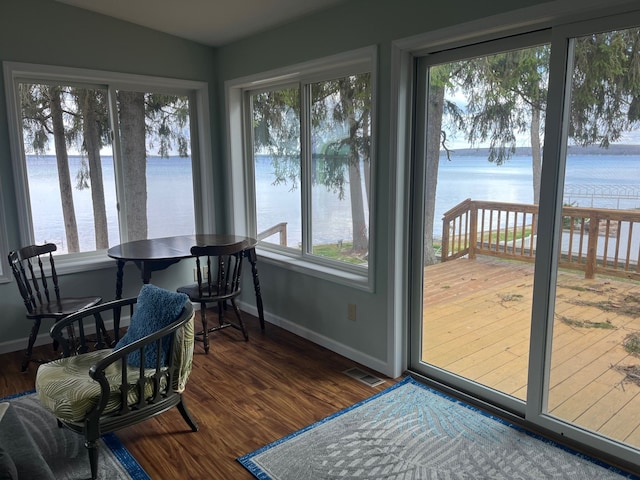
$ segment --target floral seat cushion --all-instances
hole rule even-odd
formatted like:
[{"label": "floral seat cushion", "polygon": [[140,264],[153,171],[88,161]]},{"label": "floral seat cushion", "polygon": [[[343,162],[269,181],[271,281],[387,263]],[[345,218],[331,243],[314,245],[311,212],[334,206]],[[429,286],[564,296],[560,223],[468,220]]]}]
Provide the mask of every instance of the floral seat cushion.
[{"label": "floral seat cushion", "polygon": [[[82,422],[87,414],[97,403],[101,393],[100,385],[88,375],[90,367],[112,353],[112,349],[105,349],[60,359],[41,365],[37,371],[36,382],[36,391],[44,407],[51,411],[56,417],[69,422]],[[184,390],[189,375],[191,371],[194,342],[193,316],[184,326],[176,332],[175,341],[174,356],[178,356],[176,365],[179,365],[172,390],[180,392]],[[110,393],[106,408],[102,415],[116,414],[120,409],[120,397],[121,371],[120,362],[116,362],[107,368],[105,373],[110,385]],[[127,366],[127,377],[130,383],[135,384],[139,374],[139,368]],[[129,405],[136,404],[138,397],[137,388],[130,388],[127,399]],[[145,385],[144,395],[150,397],[153,393],[151,379]],[[153,376],[156,369],[145,369],[145,376]],[[162,376],[160,384],[161,389],[166,388],[166,377]]]}]

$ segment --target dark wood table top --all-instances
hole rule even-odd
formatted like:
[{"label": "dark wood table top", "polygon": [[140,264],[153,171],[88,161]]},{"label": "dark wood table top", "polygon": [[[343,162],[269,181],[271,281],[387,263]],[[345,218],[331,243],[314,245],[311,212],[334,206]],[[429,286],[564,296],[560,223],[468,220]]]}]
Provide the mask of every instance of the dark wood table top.
[{"label": "dark wood table top", "polygon": [[240,242],[245,243],[245,249],[255,248],[257,240],[250,237],[222,234],[198,234],[196,235],[186,235],[133,241],[124,243],[110,248],[107,252],[108,256],[116,260],[133,261],[151,261],[176,260],[191,257],[190,250],[192,246],[223,245],[228,245]]}]

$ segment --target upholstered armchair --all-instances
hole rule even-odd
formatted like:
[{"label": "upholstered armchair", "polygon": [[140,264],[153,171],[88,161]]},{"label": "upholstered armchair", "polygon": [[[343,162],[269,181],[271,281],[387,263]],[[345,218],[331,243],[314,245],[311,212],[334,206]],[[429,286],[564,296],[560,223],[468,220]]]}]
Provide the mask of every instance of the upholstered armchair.
[{"label": "upholstered armchair", "polygon": [[[186,295],[160,289],[151,285],[144,285],[138,297],[107,302],[72,315],[56,323],[50,333],[62,347],[65,357],[39,366],[36,379],[36,391],[43,405],[55,415],[60,424],[84,436],[89,455],[92,478],[96,479],[98,462],[98,441],[102,435],[139,423],[176,406],[193,432],[199,428],[185,406],[183,394],[192,366],[194,338],[194,310]],[[87,332],[100,332],[100,324],[108,316],[113,318],[117,330],[120,318],[128,313],[132,316],[129,328],[113,349],[93,349],[96,344],[87,339]]]}]

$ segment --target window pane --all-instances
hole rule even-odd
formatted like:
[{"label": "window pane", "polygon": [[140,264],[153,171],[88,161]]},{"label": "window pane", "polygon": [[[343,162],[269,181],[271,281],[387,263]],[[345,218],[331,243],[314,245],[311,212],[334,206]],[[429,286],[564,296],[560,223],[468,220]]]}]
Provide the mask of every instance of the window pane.
[{"label": "window pane", "polygon": [[561,247],[557,276],[549,389],[547,410],[550,414],[581,427],[640,448],[640,358],[640,268],[638,262],[640,251],[640,100],[638,96],[638,63],[640,43],[640,28],[595,34],[574,39],[574,68],[570,80],[571,108],[563,196]]},{"label": "window pane", "polygon": [[461,379],[465,379],[521,400],[527,399],[528,368],[534,265],[543,141],[542,128],[547,96],[549,45],[543,45],[434,66],[429,69],[425,158],[425,217],[424,258],[413,260],[423,272],[423,315],[421,327],[421,361]]},{"label": "window pane", "polygon": [[124,191],[126,206],[126,231],[128,241],[143,239],[195,233],[195,223],[190,133],[190,106],[188,97],[136,92],[119,91],[117,95],[118,103]]},{"label": "window pane", "polygon": [[61,85],[50,85],[21,83],[20,91],[23,137],[23,143],[26,159],[26,171],[35,243],[55,243],[58,247],[57,254],[90,251],[106,248],[118,238],[113,163],[110,153],[108,118],[105,90],[80,88]]},{"label": "window pane", "polygon": [[[121,145],[123,149],[122,169],[115,168],[112,152],[107,90],[86,88],[58,84],[20,83],[23,146],[34,243],[55,243],[58,247],[57,254],[85,252],[105,249],[120,242],[121,237],[117,205],[126,206],[127,240],[195,233],[193,187],[190,145],[189,102],[187,97],[124,92],[118,94]],[[122,202],[116,196],[116,173],[122,176]]]},{"label": "window pane", "polygon": [[302,224],[301,201],[300,112],[299,89],[295,87],[252,95],[256,206],[258,240],[271,244],[300,249],[302,244]]},{"label": "window pane", "polygon": [[311,170],[312,252],[317,255],[351,263],[362,264],[367,263],[368,249],[370,140],[371,136],[371,94],[369,73],[311,84],[311,123],[312,155]]}]

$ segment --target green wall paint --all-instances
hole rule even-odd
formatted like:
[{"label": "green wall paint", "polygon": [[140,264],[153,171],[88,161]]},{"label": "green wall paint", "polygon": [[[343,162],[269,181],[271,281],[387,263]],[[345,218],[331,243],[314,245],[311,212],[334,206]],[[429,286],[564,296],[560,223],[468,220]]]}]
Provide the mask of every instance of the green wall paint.
[{"label": "green wall paint", "polygon": [[[374,293],[368,293],[279,268],[263,262],[260,266],[261,285],[266,309],[274,316],[294,322],[301,328],[310,330],[340,346],[345,346],[383,363],[389,362],[387,338],[392,317],[390,307],[390,278],[393,273],[390,268],[390,239],[388,228],[391,222],[393,165],[389,163],[389,141],[391,106],[391,54],[393,41],[468,21],[533,5],[541,2],[522,0],[499,0],[488,2],[461,0],[454,2],[427,2],[419,0],[352,0],[315,15],[239,41],[219,49],[219,80],[223,82],[372,45],[378,47],[377,124],[375,231],[375,254],[376,272]],[[347,320],[347,306],[350,302],[357,304],[357,319],[355,323]]]},{"label": "green wall paint", "polygon": [[[328,10],[215,49],[47,0],[4,0],[0,5],[0,61],[50,64],[172,77],[209,82],[210,88],[213,162],[225,157],[221,142],[227,134],[224,129],[224,81],[373,45],[378,47],[376,203],[375,260],[377,266],[374,293],[368,293],[284,269],[264,261],[258,264],[265,307],[268,316],[372,360],[374,365],[388,362],[387,340],[390,318],[389,278],[391,274],[389,225],[391,216],[392,187],[389,183],[393,166],[389,164],[389,140],[391,105],[391,53],[393,41],[479,18],[543,3],[535,0],[512,0],[437,2],[418,0],[349,0]],[[0,178],[9,232],[10,248],[17,247],[17,219],[12,180],[4,86],[0,78]],[[0,284],[0,306],[3,317],[0,323],[0,352],[3,344],[26,338],[29,328],[14,283]],[[107,268],[91,272],[64,276],[64,287],[79,294],[96,291],[107,299],[113,298],[115,268]],[[178,264],[154,276],[154,282],[169,289],[192,280],[190,266]],[[219,218],[223,216],[225,187],[219,181],[216,211]],[[140,286],[131,281],[137,272],[132,269],[127,272],[127,294],[134,295]],[[347,303],[357,304],[357,321],[347,321]],[[225,178],[225,163],[214,165],[214,172]],[[242,298],[247,304],[255,305],[252,295],[245,293]],[[251,292],[251,285],[246,281],[245,292]]]},{"label": "green wall paint", "polygon": [[[55,65],[177,78],[210,83],[210,112],[216,112],[211,119],[214,156],[218,160],[217,144],[218,114],[215,74],[215,53],[213,48],[82,10],[49,0],[3,0],[0,6],[0,61],[5,61]],[[9,250],[19,247],[18,225],[9,141],[4,83],[0,76],[0,186],[8,226]],[[25,320],[25,312],[15,282],[0,284],[0,352],[15,345],[23,349],[32,323]],[[70,295],[99,294],[107,301],[115,297],[115,267],[61,277],[62,291]],[[192,279],[185,264],[154,276],[154,282],[169,289],[186,282],[185,278]],[[139,275],[134,268],[127,268],[125,295],[136,295],[139,289]],[[51,323],[45,323],[40,333],[46,333]],[[6,257],[7,252],[3,250],[0,254]]]}]

